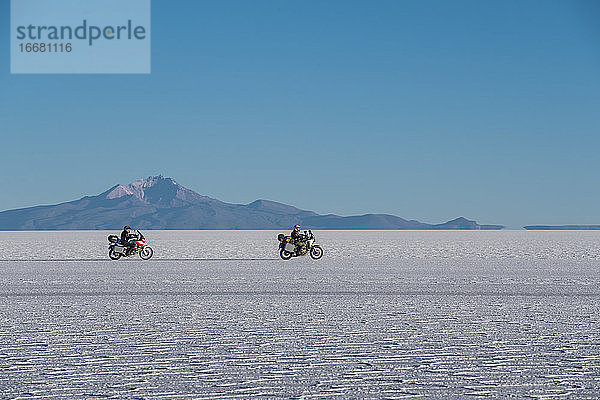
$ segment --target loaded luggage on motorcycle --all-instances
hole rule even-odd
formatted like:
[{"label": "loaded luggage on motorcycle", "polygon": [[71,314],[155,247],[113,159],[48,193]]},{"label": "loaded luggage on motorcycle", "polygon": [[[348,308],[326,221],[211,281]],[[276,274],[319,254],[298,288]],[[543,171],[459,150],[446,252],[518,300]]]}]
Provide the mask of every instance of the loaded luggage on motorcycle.
[{"label": "loaded luggage on motorcycle", "polygon": [[294,252],[296,248],[297,247],[293,244],[288,242],[288,243],[285,244],[284,249],[289,252]]},{"label": "loaded luggage on motorcycle", "polygon": [[126,247],[121,244],[121,239],[116,235],[109,235],[108,238],[109,243],[112,243],[109,247],[109,257],[112,259],[117,259],[121,257],[122,256],[126,256]]}]

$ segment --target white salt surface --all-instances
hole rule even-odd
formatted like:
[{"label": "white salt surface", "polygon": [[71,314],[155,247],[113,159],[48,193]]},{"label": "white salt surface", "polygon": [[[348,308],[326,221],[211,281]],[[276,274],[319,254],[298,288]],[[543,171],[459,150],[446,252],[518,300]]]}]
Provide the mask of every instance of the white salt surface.
[{"label": "white salt surface", "polygon": [[285,261],[278,259],[276,231],[144,231],[156,254],[152,260],[131,259],[115,261],[108,260],[106,232],[2,232],[0,240],[0,399],[88,399],[92,398],[153,399],[238,398],[461,398],[465,396],[531,398],[596,398],[600,390],[600,232],[454,231],[390,231],[314,232],[326,255],[318,262],[306,257]]}]

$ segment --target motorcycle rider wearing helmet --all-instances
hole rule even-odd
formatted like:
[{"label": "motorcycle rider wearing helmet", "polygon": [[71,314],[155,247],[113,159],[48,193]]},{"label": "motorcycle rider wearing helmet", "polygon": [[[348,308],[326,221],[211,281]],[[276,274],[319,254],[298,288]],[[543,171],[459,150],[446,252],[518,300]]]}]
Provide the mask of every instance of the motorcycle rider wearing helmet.
[{"label": "motorcycle rider wearing helmet", "polygon": [[297,247],[298,249],[298,254],[304,254],[306,251],[306,239],[305,235],[301,232],[301,228],[300,225],[295,225],[295,226],[292,232],[291,231],[291,236],[294,243]]},{"label": "motorcycle rider wearing helmet", "polygon": [[133,239],[139,239],[138,235],[136,231],[132,230],[130,226],[124,226],[123,230],[121,234],[121,244],[127,248],[126,253],[129,254],[135,249],[137,245],[133,242]]}]

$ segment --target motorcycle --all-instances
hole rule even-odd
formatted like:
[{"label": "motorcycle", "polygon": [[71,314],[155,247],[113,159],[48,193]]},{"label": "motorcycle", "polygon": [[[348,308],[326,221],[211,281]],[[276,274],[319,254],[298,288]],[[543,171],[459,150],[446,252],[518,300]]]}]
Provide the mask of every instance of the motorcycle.
[{"label": "motorcycle", "polygon": [[320,245],[315,244],[315,238],[311,230],[304,232],[303,238],[300,240],[306,244],[303,250],[297,243],[293,243],[291,237],[283,234],[279,234],[278,237],[280,253],[280,257],[285,260],[289,260],[293,257],[304,256],[308,254],[315,260],[320,259],[323,255],[323,250]]},{"label": "motorcycle", "polygon": [[131,242],[135,244],[135,247],[130,247],[123,244],[117,235],[110,235],[108,238],[109,244],[109,257],[113,260],[117,260],[123,257],[130,257],[139,254],[141,259],[148,260],[153,256],[153,249],[147,245],[145,237],[138,231],[136,231],[138,235],[138,239]]}]

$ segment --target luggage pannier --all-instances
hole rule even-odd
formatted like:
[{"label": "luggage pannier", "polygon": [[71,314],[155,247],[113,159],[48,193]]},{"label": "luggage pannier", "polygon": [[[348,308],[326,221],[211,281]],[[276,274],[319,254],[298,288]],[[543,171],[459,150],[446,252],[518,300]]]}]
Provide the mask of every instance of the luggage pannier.
[{"label": "luggage pannier", "polygon": [[292,244],[288,242],[285,246],[285,250],[291,253],[293,253],[295,250],[295,245]]}]

